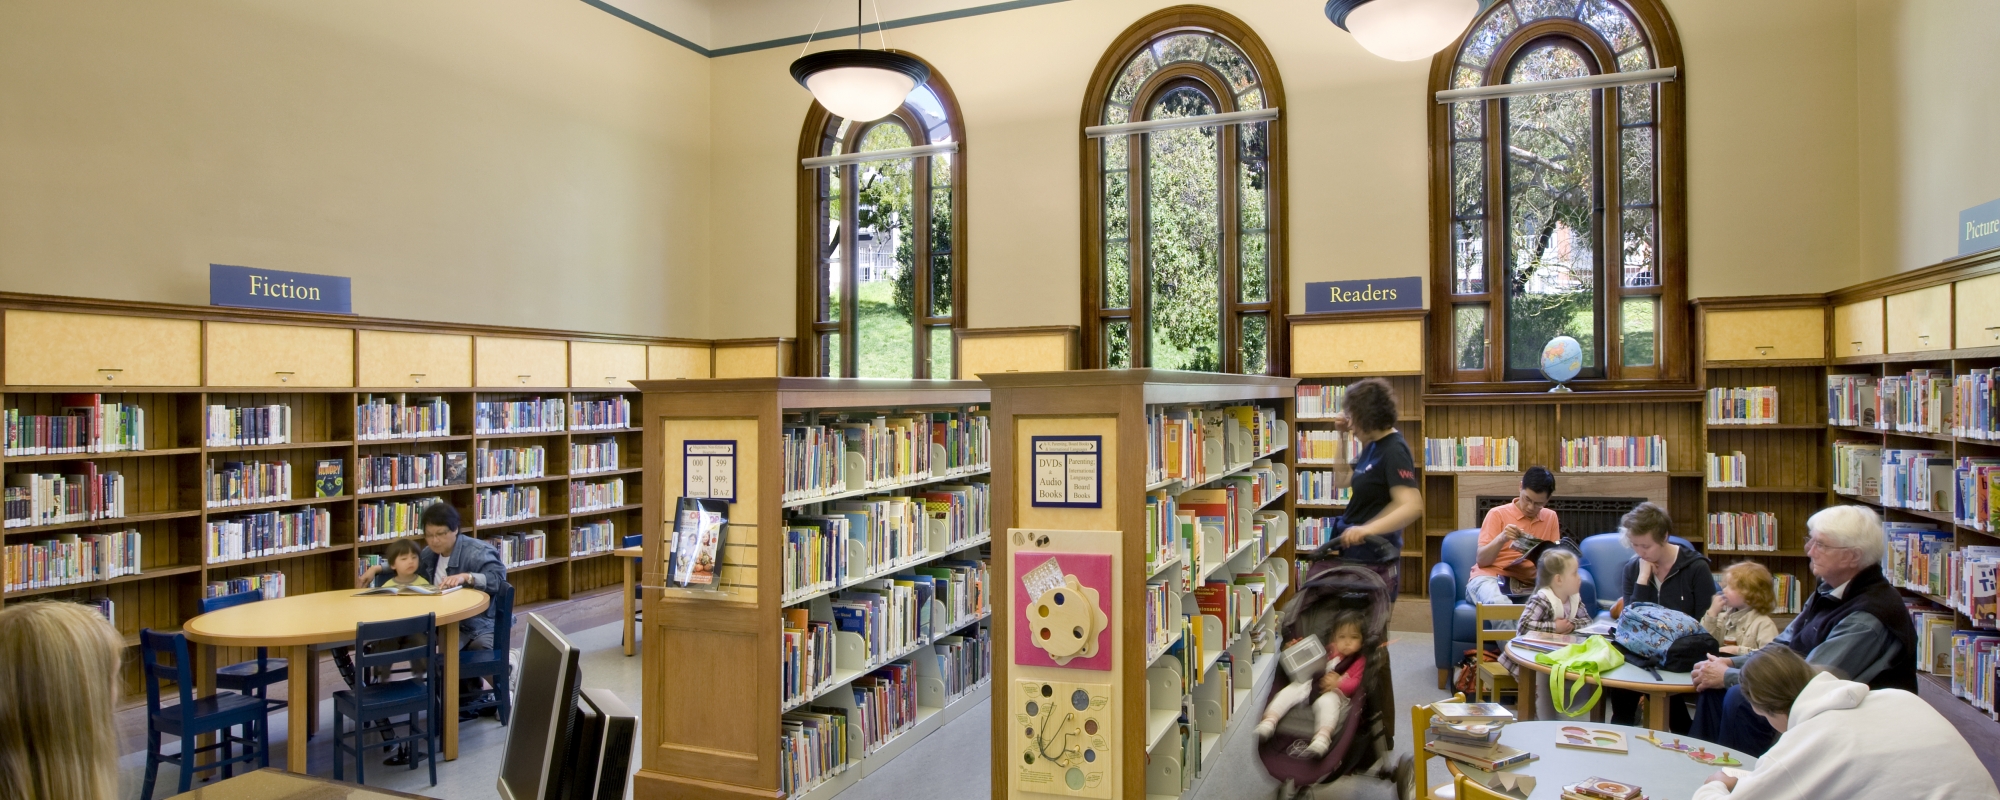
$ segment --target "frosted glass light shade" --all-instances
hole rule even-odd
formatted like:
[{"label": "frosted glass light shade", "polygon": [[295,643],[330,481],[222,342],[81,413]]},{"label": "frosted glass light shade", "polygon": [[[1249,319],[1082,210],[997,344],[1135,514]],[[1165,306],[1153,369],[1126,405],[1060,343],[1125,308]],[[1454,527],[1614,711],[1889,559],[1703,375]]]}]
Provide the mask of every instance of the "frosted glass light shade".
[{"label": "frosted glass light shade", "polygon": [[793,62],[789,71],[799,83],[810,91],[818,102],[835,116],[859,122],[872,121],[886,116],[901,106],[914,88],[928,79],[929,71],[923,63],[906,55],[883,51],[850,49],[827,51],[807,55]]},{"label": "frosted glass light shade", "polygon": [[1413,61],[1429,58],[1458,38],[1477,15],[1480,7],[1479,0],[1329,0],[1325,9],[1327,16],[1338,26],[1352,33],[1363,47],[1378,56],[1395,61]]}]

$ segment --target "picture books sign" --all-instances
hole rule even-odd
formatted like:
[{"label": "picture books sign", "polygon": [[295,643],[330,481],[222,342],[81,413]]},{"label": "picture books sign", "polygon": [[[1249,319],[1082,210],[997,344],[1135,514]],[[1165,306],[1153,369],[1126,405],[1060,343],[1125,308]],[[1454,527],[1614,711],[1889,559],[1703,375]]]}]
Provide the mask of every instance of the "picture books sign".
[{"label": "picture books sign", "polygon": [[2000,247],[2000,199],[1962,211],[1958,228],[1959,255],[1967,255]]}]

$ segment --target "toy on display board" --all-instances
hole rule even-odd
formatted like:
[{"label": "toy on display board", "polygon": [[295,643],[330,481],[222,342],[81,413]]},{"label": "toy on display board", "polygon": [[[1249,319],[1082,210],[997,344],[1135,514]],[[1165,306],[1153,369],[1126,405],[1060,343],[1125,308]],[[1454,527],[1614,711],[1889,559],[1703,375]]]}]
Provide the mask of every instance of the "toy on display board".
[{"label": "toy on display board", "polygon": [[1012,710],[1015,720],[1015,785],[1020,791],[1083,798],[1111,798],[1112,785],[1110,770],[1117,766],[1110,737],[1110,703],[1111,685],[1029,680],[1016,681]]},{"label": "toy on display board", "polygon": [[1731,767],[1742,766],[1742,762],[1734,757],[1727,751],[1717,753],[1706,750],[1704,746],[1685,744],[1677,737],[1670,743],[1660,740],[1656,732],[1648,732],[1647,736],[1639,737],[1641,741],[1649,742],[1659,748],[1679,752],[1701,763],[1721,767]]},{"label": "toy on display board", "polygon": [[1014,553],[1014,568],[1024,590],[1016,593],[1013,662],[1022,666],[1046,666],[1103,671],[1112,669],[1109,603],[1112,597],[1112,564],[1110,555],[1027,551]]}]

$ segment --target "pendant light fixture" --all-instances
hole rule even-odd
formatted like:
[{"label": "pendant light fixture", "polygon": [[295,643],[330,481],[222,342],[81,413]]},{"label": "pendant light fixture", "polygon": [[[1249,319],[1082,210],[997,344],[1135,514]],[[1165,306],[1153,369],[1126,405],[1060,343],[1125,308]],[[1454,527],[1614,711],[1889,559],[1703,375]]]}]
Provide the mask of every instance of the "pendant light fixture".
[{"label": "pendant light fixture", "polygon": [[1458,38],[1477,15],[1481,6],[1480,0],[1328,0],[1323,11],[1335,25],[1350,32],[1364,48],[1378,56],[1395,61],[1414,61],[1430,57]]},{"label": "pendant light fixture", "polygon": [[[823,107],[836,116],[858,122],[872,121],[886,116],[902,105],[909,94],[929,78],[929,68],[916,58],[885,50],[867,50],[862,47],[862,25],[861,0],[857,0],[856,48],[824,51],[801,56],[790,65],[790,73]],[[878,8],[878,35],[882,31]]]}]

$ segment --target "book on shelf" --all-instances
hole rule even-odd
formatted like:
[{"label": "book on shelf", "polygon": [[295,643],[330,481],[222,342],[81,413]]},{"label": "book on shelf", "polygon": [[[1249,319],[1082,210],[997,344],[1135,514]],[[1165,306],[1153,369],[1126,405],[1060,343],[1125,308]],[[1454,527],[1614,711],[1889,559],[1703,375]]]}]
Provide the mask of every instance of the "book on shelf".
[{"label": "book on shelf", "polygon": [[1949,454],[1941,451],[1924,449],[1886,449],[1881,452],[1880,481],[1880,500],[1883,507],[1931,511],[1950,511],[1953,505],[1954,465]]},{"label": "book on shelf", "polygon": [[611,519],[606,519],[574,525],[571,531],[571,556],[579,556],[611,551],[617,548],[621,540]]},{"label": "book on shelf", "polygon": [[1344,400],[1347,386],[1343,384],[1327,385],[1300,383],[1295,388],[1296,411],[1298,419],[1305,420],[1330,419],[1344,413]]},{"label": "book on shelf", "polygon": [[1951,509],[1955,523],[1984,531],[1992,531],[1993,486],[2000,477],[2000,458],[1963,456],[1958,459],[1953,470],[1953,492]]},{"label": "book on shelf", "polygon": [[475,517],[479,524],[492,524],[531,519],[543,516],[542,487],[538,485],[516,485],[479,489],[475,494]]},{"label": "book on shelf", "polygon": [[405,537],[422,533],[417,524],[424,507],[444,501],[438,495],[414,498],[399,498],[376,501],[365,501],[358,504],[356,524],[357,539],[362,542],[376,541]]},{"label": "book on shelf", "polygon": [[814,425],[788,419],[782,433],[785,473],[783,502],[792,503],[832,495],[893,486],[984,471],[990,462],[990,423],[984,412],[967,409],[906,416],[826,415]]},{"label": "book on shelf", "polygon": [[1950,591],[1947,570],[1950,564],[1949,553],[1955,549],[1952,533],[1929,523],[1890,521],[1883,523],[1885,537],[1884,574],[1892,585],[1937,596],[1944,596]]},{"label": "book on shelf", "polygon": [[268,572],[219,581],[211,581],[204,587],[204,596],[208,598],[220,597],[253,590],[261,593],[261,599],[270,600],[286,597],[286,576],[281,572]]},{"label": "book on shelf", "polygon": [[1883,376],[1877,384],[1875,425],[1877,429],[1909,433],[1943,434],[1951,428],[1951,422],[1947,417],[1952,408],[1945,396],[1952,377],[1944,370],[1914,369],[1901,376]]},{"label": "book on shelf", "polygon": [[80,461],[60,466],[66,471],[60,473],[24,472],[7,474],[4,490],[4,527],[10,528],[72,523],[125,517],[126,513],[124,476],[119,471],[100,471],[95,461]]},{"label": "book on shelf", "polygon": [[565,431],[565,401],[561,398],[546,398],[537,396],[526,399],[479,401],[475,403],[474,429],[477,434],[556,433]]},{"label": "book on shelf", "polygon": [[1954,377],[1953,408],[1951,418],[1952,434],[1959,437],[1988,440],[2000,439],[2000,409],[1994,408],[1994,381],[1996,368],[1976,368]]},{"label": "book on shelf", "polygon": [[293,420],[290,406],[283,404],[241,407],[231,407],[220,403],[207,406],[205,424],[205,441],[207,447],[228,447],[284,444],[293,443]]},{"label": "book on shelf", "polygon": [[1315,505],[1319,506],[1344,505],[1350,501],[1352,494],[1352,486],[1338,486],[1337,473],[1327,470],[1311,470],[1303,469],[1298,472],[1296,481],[1297,503],[1303,506]]},{"label": "book on shelf", "polygon": [[355,413],[355,437],[357,441],[370,441],[450,436],[451,424],[450,402],[440,396],[423,396],[411,401],[408,394],[380,395],[363,394],[358,398]]},{"label": "book on shelf", "polygon": [[458,591],[461,587],[456,585],[441,588],[436,586],[413,584],[397,584],[392,582],[380,586],[358,591],[352,596],[440,596]]},{"label": "book on shelf", "polygon": [[1424,439],[1425,469],[1441,472],[1520,472],[1520,444],[1514,437],[1491,437],[1473,436],[1452,438],[1428,438]]},{"label": "book on shelf", "polygon": [[135,404],[104,403],[101,394],[65,394],[55,396],[61,413],[48,415],[29,414],[15,408],[5,410],[5,456],[33,456],[78,453],[107,453],[145,450],[146,432],[145,409]]},{"label": "book on shelf", "polygon": [[546,449],[540,445],[505,448],[476,448],[473,454],[477,480],[481,482],[537,478],[546,475]]},{"label": "book on shelf", "polygon": [[1826,375],[1828,398],[1828,425],[1863,427],[1874,427],[1876,423],[1876,392],[1875,377],[1871,375]]},{"label": "book on shelf", "polygon": [[292,499],[293,474],[290,462],[236,461],[218,461],[211,459],[208,463],[205,507],[214,508],[287,501]]},{"label": "book on shelf", "polygon": [[488,544],[494,547],[502,563],[509,568],[514,568],[547,561],[548,556],[546,532],[539,530],[525,532],[502,534],[484,537]]},{"label": "book on shelf", "polygon": [[1713,512],[1708,515],[1706,537],[1710,551],[1773,551],[1777,549],[1778,536],[1776,515],[1769,512]]},{"label": "book on shelf", "polygon": [[1710,488],[1738,488],[1747,487],[1747,457],[1739,450],[1726,455],[1706,453],[1706,485]]},{"label": "book on shelf", "polygon": [[1708,425],[1746,425],[1775,424],[1779,423],[1778,391],[1776,386],[1761,386],[1757,387],[1717,387],[1707,390],[1705,404]]},{"label": "book on shelf", "polygon": [[1832,444],[1832,488],[1835,493],[1855,497],[1878,497],[1881,493],[1881,478],[1882,446],[1877,442],[1837,441]]},{"label": "book on shelf", "polygon": [[340,459],[319,460],[316,465],[315,480],[315,496],[321,498],[338,497],[344,493],[344,461]]},{"label": "book on shelf", "polygon": [[1562,440],[1560,467],[1562,472],[1668,472],[1667,444],[1664,435],[1647,436],[1591,436]]},{"label": "book on shelf", "polygon": [[604,436],[590,443],[572,442],[569,466],[570,475],[619,470],[620,466],[618,443],[616,437]]},{"label": "book on shelf", "polygon": [[570,507],[571,513],[583,513],[620,507],[626,505],[625,484],[623,478],[612,478],[604,481],[570,481]]},{"label": "book on shelf", "polygon": [[592,400],[578,400],[571,404],[569,425],[572,430],[619,429],[631,427],[631,401],[623,395],[608,398]]},{"label": "book on shelf", "polygon": [[214,564],[253,558],[314,550],[331,546],[331,513],[325,507],[308,507],[291,511],[272,511],[250,514],[224,519],[211,519],[206,524],[207,554],[206,563]]},{"label": "book on shelf", "polygon": [[1295,455],[1302,463],[1307,461],[1334,464],[1351,463],[1358,458],[1362,446],[1357,438],[1345,432],[1322,428],[1309,429],[1302,428],[1295,432]]},{"label": "book on shelf", "polygon": [[1798,576],[1787,574],[1773,575],[1774,613],[1799,614],[1802,610],[1805,594],[1809,589],[1810,581],[1802,580]]},{"label": "book on shelf", "polygon": [[450,486],[448,478],[448,460],[453,456],[463,459],[464,453],[423,452],[410,454],[388,453],[360,456],[357,461],[358,493],[362,494]]},{"label": "book on shelf", "polygon": [[0,590],[15,591],[46,588],[99,581],[139,573],[141,569],[142,535],[137,529],[113,532],[59,534],[46,539],[0,547],[0,576],[5,578]]}]

